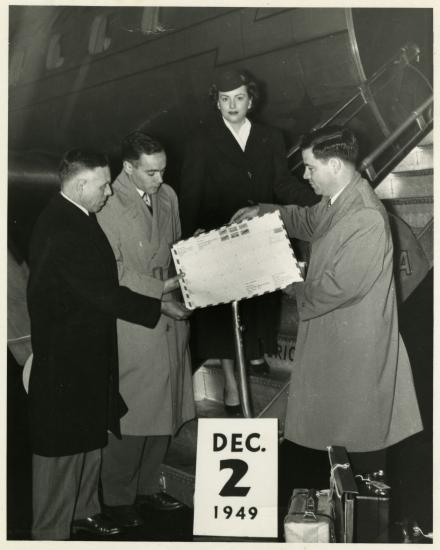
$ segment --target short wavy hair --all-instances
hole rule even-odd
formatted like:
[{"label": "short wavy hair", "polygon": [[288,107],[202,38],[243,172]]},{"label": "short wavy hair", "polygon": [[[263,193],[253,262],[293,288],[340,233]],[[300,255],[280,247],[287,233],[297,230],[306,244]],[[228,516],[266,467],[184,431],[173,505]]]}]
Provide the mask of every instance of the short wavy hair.
[{"label": "short wavy hair", "polygon": [[[259,86],[255,80],[245,71],[239,71],[239,77],[242,83],[242,85],[246,86],[247,92],[252,101],[251,105],[250,110],[254,110],[258,104],[260,97],[260,91]],[[208,96],[213,106],[216,109],[220,91],[216,83],[212,83],[210,87],[208,92]]]},{"label": "short wavy hair", "polygon": [[324,160],[333,157],[339,158],[355,165],[357,161],[359,152],[359,146],[357,138],[353,131],[347,127],[339,126],[323,127],[301,136],[299,144],[302,150],[311,148],[314,155],[317,159]]},{"label": "short wavy hair", "polygon": [[58,169],[59,176],[61,183],[62,183],[74,177],[83,170],[92,170],[99,167],[105,167],[109,166],[109,160],[107,155],[101,152],[89,149],[82,149],[76,148],[65,152],[60,162]]},{"label": "short wavy hair", "polygon": [[150,155],[164,151],[162,144],[157,140],[144,132],[136,130],[125,137],[121,143],[121,156],[123,161],[128,161],[135,165],[139,160],[142,154]]}]

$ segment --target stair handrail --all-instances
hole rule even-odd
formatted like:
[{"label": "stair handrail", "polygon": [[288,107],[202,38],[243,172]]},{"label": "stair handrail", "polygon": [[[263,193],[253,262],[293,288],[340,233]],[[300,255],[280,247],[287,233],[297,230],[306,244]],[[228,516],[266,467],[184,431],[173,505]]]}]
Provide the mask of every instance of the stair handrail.
[{"label": "stair handrail", "polygon": [[232,303],[233,328],[234,332],[234,341],[239,379],[239,388],[240,400],[243,412],[243,416],[246,418],[252,418],[252,412],[249,393],[249,388],[247,376],[244,350],[241,333],[242,331],[242,327],[239,312],[239,301],[235,300]]},{"label": "stair handrail", "polygon": [[[362,107],[368,104],[369,101],[367,97],[366,90],[381,76],[392,66],[402,61],[407,65],[410,65],[413,60],[419,57],[420,53],[420,49],[416,44],[408,43],[400,48],[398,53],[393,56],[378,69],[372,76],[361,83],[358,87],[359,91],[355,94],[324,122],[321,122],[312,127],[312,131],[322,128],[328,125],[334,120],[359,98],[363,98],[363,103]],[[297,143],[290,148],[287,153],[287,159],[288,159],[300,150],[300,145]]]},{"label": "stair handrail", "polygon": [[374,177],[370,176],[370,169],[375,160],[388,148],[416,121],[419,126],[419,131],[416,136],[420,134],[432,121],[432,115],[426,122],[423,114],[433,103],[433,95],[432,95],[427,99],[415,110],[411,114],[401,125],[397,128],[375,149],[366,157],[365,157],[360,165],[360,171],[366,173],[369,177],[372,180],[387,167],[392,164],[395,159],[402,153],[399,150],[382,168]]}]

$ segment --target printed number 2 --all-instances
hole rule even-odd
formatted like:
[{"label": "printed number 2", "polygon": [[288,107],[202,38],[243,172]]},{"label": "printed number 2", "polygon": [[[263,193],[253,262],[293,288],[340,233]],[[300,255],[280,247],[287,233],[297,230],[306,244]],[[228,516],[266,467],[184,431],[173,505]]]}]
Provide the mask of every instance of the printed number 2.
[{"label": "printed number 2", "polygon": [[239,496],[246,496],[251,488],[249,487],[237,487],[237,483],[242,479],[248,470],[248,465],[245,461],[238,459],[227,459],[225,460],[220,460],[220,470],[229,468],[232,469],[232,473],[229,479],[219,493],[220,496],[228,497]]}]

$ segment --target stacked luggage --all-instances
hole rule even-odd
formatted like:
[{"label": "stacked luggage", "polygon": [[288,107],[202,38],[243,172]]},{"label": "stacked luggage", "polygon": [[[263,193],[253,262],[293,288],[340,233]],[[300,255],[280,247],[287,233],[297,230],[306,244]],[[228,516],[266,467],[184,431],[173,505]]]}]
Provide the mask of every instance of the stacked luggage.
[{"label": "stacked luggage", "polygon": [[319,491],[312,489],[294,489],[288,511],[284,521],[284,533],[286,542],[299,542],[328,543],[332,542],[357,543],[387,542],[388,523],[389,519],[390,487],[384,482],[384,473],[381,471],[363,475],[354,476],[344,447],[335,446],[329,447],[330,485],[329,490]]}]

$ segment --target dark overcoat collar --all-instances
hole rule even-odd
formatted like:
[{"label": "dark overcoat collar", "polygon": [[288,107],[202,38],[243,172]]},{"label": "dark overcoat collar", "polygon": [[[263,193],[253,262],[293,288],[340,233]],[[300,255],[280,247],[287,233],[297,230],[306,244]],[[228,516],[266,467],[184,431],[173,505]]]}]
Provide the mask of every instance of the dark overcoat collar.
[{"label": "dark overcoat collar", "polygon": [[74,226],[76,232],[84,234],[88,240],[94,243],[102,261],[111,264],[113,269],[115,265],[113,252],[107,238],[98,223],[94,213],[89,213],[89,216],[85,213],[73,203],[66,199],[60,194],[54,196],[54,205],[56,209],[61,214],[61,218],[70,225]]},{"label": "dark overcoat collar", "polygon": [[260,155],[267,140],[267,136],[262,126],[257,123],[251,122],[251,129],[244,152],[229,129],[225,124],[222,117],[218,114],[212,121],[208,128],[208,132],[210,141],[218,150],[220,155],[225,157],[235,164],[245,166],[247,165],[247,159]]}]

